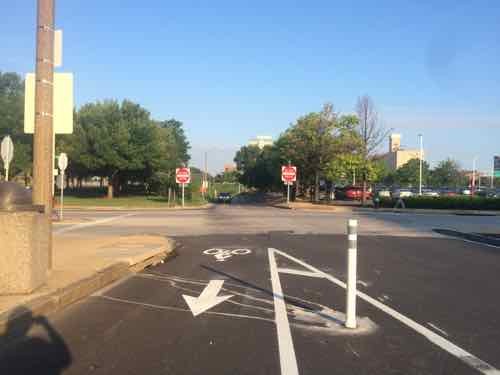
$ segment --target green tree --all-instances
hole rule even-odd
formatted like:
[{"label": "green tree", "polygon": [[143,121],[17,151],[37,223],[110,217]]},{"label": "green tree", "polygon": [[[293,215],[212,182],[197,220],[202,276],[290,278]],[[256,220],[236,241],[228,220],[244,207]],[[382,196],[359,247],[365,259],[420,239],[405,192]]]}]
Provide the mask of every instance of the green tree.
[{"label": "green tree", "polygon": [[239,181],[243,184],[249,187],[256,187],[256,169],[257,161],[261,153],[261,149],[256,146],[243,146],[237,151],[235,156],[234,161],[240,174]]},{"label": "green tree", "polygon": [[283,133],[276,143],[279,153],[282,162],[290,161],[298,167],[298,177],[304,189],[313,191],[312,197],[315,201],[319,201],[319,182],[321,177],[324,176],[330,162],[336,153],[341,153],[339,147],[341,144],[338,140],[341,136],[345,136],[348,132],[350,123],[347,119],[343,122],[338,121],[338,114],[334,112],[332,104],[325,104],[322,111],[318,113],[311,113],[301,117]]},{"label": "green tree", "polygon": [[[401,186],[414,187],[419,185],[420,160],[417,158],[410,160],[405,164],[396,170],[389,178],[394,183]],[[424,161],[422,167],[422,184],[427,185],[429,181],[430,171],[429,164]]]},{"label": "green tree", "polygon": [[464,179],[460,166],[458,162],[452,159],[447,159],[438,163],[438,164],[431,173],[430,180],[434,186],[443,187],[452,187],[456,188],[467,184],[467,179]]},{"label": "green tree", "polygon": [[14,73],[2,73],[0,70],[0,141],[5,135],[10,135],[14,144],[14,157],[10,167],[11,175],[15,176],[20,174],[24,175],[25,183],[27,183],[32,170],[32,136],[24,133],[24,82],[18,74]]}]

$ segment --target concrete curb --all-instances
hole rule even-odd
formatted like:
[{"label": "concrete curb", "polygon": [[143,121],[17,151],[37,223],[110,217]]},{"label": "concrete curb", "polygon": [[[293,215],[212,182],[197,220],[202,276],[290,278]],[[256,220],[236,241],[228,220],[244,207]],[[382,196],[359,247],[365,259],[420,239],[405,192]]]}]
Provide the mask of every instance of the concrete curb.
[{"label": "concrete curb", "polygon": [[433,209],[404,209],[382,208],[353,208],[353,212],[383,212],[400,213],[423,214],[449,215],[479,216],[500,216],[500,211],[490,211],[468,210],[455,210]]},{"label": "concrete curb", "polygon": [[[96,206],[79,206],[65,205],[64,209],[65,211],[78,210],[101,211],[168,211],[203,210],[212,208],[216,205],[212,203],[210,203],[200,206],[188,206],[184,208],[178,206],[174,207],[130,207],[122,206],[118,207]],[[56,205],[53,210],[57,210],[58,208]]]},{"label": "concrete curb", "polygon": [[[0,314],[0,335],[5,335],[7,331],[7,326],[15,326],[17,322],[21,323],[32,315],[37,316],[41,315],[46,316],[57,312],[126,276],[139,272],[149,266],[157,264],[176,255],[177,242],[169,240],[166,245],[146,254],[146,256],[118,262],[104,269],[98,271],[91,276],[73,283],[65,287],[32,300],[27,301]],[[16,310],[22,306],[24,310]],[[7,337],[10,339],[16,338],[14,337]]]}]

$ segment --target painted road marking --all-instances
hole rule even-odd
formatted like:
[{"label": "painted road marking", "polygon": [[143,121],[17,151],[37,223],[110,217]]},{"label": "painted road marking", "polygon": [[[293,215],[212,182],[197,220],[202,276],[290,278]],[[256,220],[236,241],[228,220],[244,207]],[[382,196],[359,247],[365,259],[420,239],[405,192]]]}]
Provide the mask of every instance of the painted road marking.
[{"label": "painted road marking", "polygon": [[236,249],[230,250],[218,248],[212,248],[203,251],[203,254],[208,255],[213,255],[216,259],[216,260],[220,262],[224,262],[227,259],[233,257],[231,256],[243,255],[247,255],[253,252],[249,249]]},{"label": "painted road marking", "polygon": [[287,274],[296,275],[302,276],[311,277],[323,278],[323,276],[312,272],[294,269],[286,268],[279,268],[277,269],[279,273],[283,273]]},{"label": "painted road marking", "polygon": [[299,374],[288,318],[284,297],[279,277],[278,269],[275,257],[275,250],[269,248],[268,250],[271,278],[275,312],[275,318],[277,331],[279,351],[281,374],[284,375],[297,375]]},{"label": "painted road marking", "polygon": [[428,325],[434,329],[438,331],[444,335],[447,336],[449,336],[449,334],[445,331],[437,326],[430,322],[427,322]]},{"label": "painted road marking", "polygon": [[[491,365],[487,363],[427,328],[386,305],[382,303],[362,292],[357,291],[357,296],[389,315],[398,320],[405,325],[423,336],[436,345],[462,361],[471,367],[484,374],[489,375],[500,375],[500,371]],[[270,262],[272,253],[272,258],[275,263],[275,253],[285,257],[308,269],[314,273],[322,276],[326,279],[345,289],[347,285],[340,280],[298,259],[279,250],[270,248],[269,250]]]},{"label": "painted road marking", "polygon": [[60,234],[85,228],[110,222],[118,220],[135,215],[137,215],[135,213],[131,213],[129,214],[121,215],[98,220],[90,222],[83,223],[77,224],[72,226],[59,229],[53,232],[56,234]]},{"label": "painted road marking", "polygon": [[192,313],[195,317],[202,313],[223,302],[234,296],[232,295],[218,296],[218,292],[219,293],[224,283],[224,280],[211,280],[208,284],[204,289],[199,297],[194,297],[186,295],[182,295],[189,307]]}]

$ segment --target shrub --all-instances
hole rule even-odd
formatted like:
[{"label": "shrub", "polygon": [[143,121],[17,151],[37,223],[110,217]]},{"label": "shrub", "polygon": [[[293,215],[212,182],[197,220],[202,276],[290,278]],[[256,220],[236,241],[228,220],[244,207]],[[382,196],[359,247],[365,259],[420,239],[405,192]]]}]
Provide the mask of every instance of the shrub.
[{"label": "shrub", "polygon": [[[421,209],[446,209],[469,210],[500,210],[500,199],[494,198],[476,197],[457,196],[453,197],[419,197],[403,198],[406,208]],[[397,200],[385,198],[380,201],[381,207],[393,208],[396,204]]]}]

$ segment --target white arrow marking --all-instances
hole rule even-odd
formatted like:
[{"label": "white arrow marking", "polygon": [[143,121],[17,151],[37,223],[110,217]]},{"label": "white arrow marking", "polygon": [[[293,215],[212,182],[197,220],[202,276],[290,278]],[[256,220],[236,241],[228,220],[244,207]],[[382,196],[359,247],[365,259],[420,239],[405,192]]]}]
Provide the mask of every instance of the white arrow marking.
[{"label": "white arrow marking", "polygon": [[191,310],[194,317],[229,299],[234,295],[221,296],[217,296],[223,285],[224,280],[211,280],[205,288],[199,297],[194,297],[186,295],[182,295]]}]

